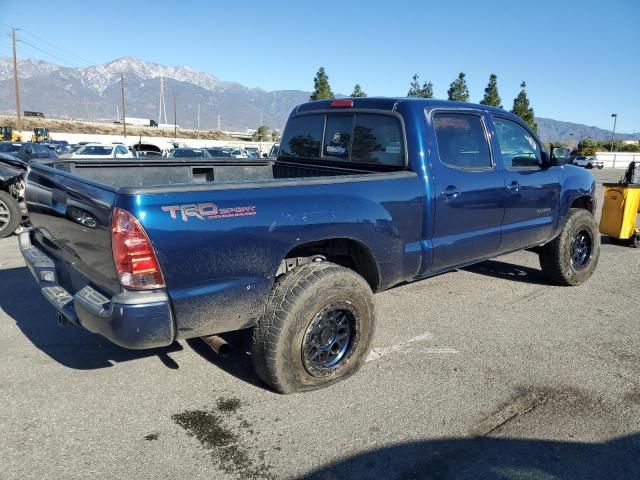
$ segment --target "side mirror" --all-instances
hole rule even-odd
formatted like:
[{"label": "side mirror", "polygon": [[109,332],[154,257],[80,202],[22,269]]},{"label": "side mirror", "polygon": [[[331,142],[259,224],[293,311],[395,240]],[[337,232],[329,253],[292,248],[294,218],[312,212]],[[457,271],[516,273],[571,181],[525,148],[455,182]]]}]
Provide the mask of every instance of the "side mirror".
[{"label": "side mirror", "polygon": [[557,147],[555,148],[552,145],[551,148],[550,160],[552,166],[562,166],[566,164],[569,157],[569,149],[565,148]]},{"label": "side mirror", "polygon": [[33,150],[29,148],[27,149],[25,149],[25,154],[30,156],[31,155],[33,154]]}]

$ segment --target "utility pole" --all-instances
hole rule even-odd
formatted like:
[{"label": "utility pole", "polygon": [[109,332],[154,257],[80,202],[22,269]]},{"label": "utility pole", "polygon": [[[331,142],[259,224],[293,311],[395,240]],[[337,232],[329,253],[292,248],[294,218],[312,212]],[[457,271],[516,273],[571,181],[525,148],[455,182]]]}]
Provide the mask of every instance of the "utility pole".
[{"label": "utility pole", "polygon": [[610,115],[614,118],[614,122],[612,134],[611,139],[611,145],[610,152],[613,152],[613,148],[614,144],[613,145],[614,139],[615,131],[617,119],[617,113],[614,113]]},{"label": "utility pole", "polygon": [[21,121],[21,108],[20,101],[19,80],[18,69],[17,65],[16,42],[16,29],[14,26],[12,29],[13,51],[13,58],[14,76],[15,84],[16,106],[17,119],[16,124],[16,129],[19,133],[22,128]]},{"label": "utility pole", "polygon": [[177,118],[176,101],[176,97],[174,94],[173,98],[174,114],[174,137],[177,141]]},{"label": "utility pole", "polygon": [[[160,76],[160,102],[158,120],[159,123],[167,123],[166,107],[164,91],[164,81],[163,76]],[[164,113],[164,122],[162,122],[163,115]]]},{"label": "utility pole", "polygon": [[197,110],[197,139],[201,138],[200,137],[200,103],[201,95],[199,94],[196,96],[198,97]]},{"label": "utility pole", "polygon": [[127,136],[126,129],[126,122],[125,101],[124,80],[123,72],[122,74],[121,72],[121,86],[122,108],[122,121],[125,140]]},{"label": "utility pole", "polygon": [[217,130],[220,131],[221,131],[221,117],[219,113],[217,115]]}]

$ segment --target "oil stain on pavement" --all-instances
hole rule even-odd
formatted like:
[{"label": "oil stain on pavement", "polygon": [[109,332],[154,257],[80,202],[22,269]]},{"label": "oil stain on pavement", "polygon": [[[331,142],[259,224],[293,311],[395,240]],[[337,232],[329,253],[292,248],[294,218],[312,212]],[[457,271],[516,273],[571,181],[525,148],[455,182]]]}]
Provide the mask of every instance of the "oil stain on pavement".
[{"label": "oil stain on pavement", "polygon": [[232,426],[233,421],[230,417],[231,414],[236,414],[241,407],[241,401],[235,398],[219,398],[216,404],[216,409],[210,410],[189,410],[173,415],[172,419],[186,431],[188,435],[195,437],[210,453],[212,458],[220,469],[227,474],[236,475],[243,479],[254,480],[270,480],[275,479],[275,475],[270,471],[270,466],[264,462],[264,452],[257,452],[257,459],[254,458],[255,449],[249,447],[245,441],[247,434],[254,434],[250,423],[239,414],[234,418],[240,422],[237,428]]}]

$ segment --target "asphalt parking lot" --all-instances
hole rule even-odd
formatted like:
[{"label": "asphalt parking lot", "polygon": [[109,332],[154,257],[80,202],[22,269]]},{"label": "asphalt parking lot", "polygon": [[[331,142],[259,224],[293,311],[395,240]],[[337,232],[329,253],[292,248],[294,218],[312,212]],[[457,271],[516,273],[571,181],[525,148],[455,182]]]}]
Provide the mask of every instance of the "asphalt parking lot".
[{"label": "asphalt parking lot", "polygon": [[[39,292],[19,254],[16,236],[0,241],[0,479],[145,478],[239,478],[398,479],[421,478],[640,478],[640,250],[603,241],[600,263],[593,278],[584,286],[567,288],[545,285],[534,253],[520,252],[376,295],[378,325],[373,351],[365,368],[350,380],[317,392],[283,397],[264,388],[250,367],[246,334],[231,335],[234,348],[231,356],[220,359],[198,339],[151,351],[129,351],[76,327],[57,327],[54,311]],[[621,171],[595,171],[598,183],[619,179]]]}]

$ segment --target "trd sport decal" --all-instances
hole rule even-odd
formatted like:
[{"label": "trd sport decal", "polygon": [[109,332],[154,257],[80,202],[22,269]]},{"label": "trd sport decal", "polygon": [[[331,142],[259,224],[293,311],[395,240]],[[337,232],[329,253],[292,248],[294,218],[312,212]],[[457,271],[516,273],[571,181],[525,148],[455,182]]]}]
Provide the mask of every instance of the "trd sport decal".
[{"label": "trd sport decal", "polygon": [[183,222],[187,222],[191,216],[200,220],[249,216],[256,215],[256,206],[251,206],[220,208],[213,203],[199,203],[197,204],[173,205],[161,207],[162,211],[169,212],[172,220],[176,220],[179,214]]}]

